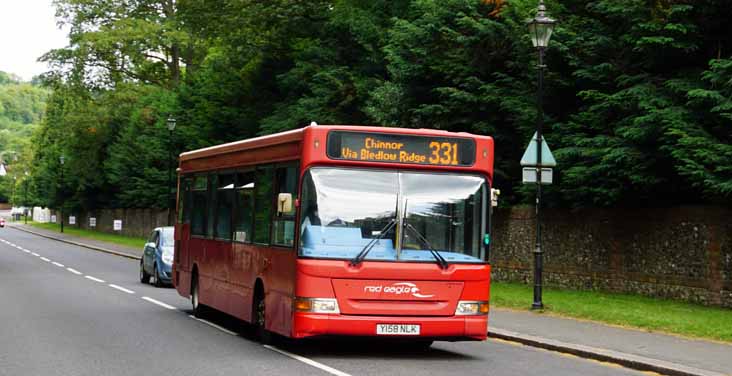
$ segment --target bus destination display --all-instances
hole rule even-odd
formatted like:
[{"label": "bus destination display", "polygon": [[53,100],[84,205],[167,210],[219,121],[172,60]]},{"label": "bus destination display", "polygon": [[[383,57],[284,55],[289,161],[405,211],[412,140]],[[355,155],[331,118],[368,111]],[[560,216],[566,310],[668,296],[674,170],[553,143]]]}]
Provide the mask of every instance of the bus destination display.
[{"label": "bus destination display", "polygon": [[475,158],[475,144],[473,140],[465,138],[437,137],[378,133],[363,133],[347,131],[331,131],[328,136],[327,145],[327,153],[329,158],[361,161],[452,166],[470,166],[474,164]]}]

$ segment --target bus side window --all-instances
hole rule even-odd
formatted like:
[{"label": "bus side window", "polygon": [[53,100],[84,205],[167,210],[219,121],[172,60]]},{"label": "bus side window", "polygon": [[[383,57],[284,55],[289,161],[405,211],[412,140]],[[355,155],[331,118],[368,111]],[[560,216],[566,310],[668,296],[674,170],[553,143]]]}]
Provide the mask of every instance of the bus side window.
[{"label": "bus side window", "polygon": [[206,236],[210,238],[214,238],[214,234],[216,215],[216,206],[217,204],[216,189],[218,186],[218,176],[212,173],[209,177],[208,204],[208,208]]},{"label": "bus side window", "polygon": [[186,177],[180,179],[180,185],[178,195],[178,205],[177,209],[178,211],[177,216],[178,214],[177,222],[180,224],[186,223],[190,223],[191,202],[190,191],[190,177]]},{"label": "bus side window", "polygon": [[191,233],[193,235],[202,236],[206,236],[207,208],[208,199],[207,201],[207,176],[196,176],[194,180],[192,196],[193,196],[192,204]]},{"label": "bus side window", "polygon": [[255,190],[255,205],[254,242],[261,244],[270,244],[270,224],[272,217],[274,203],[273,194],[273,166],[265,166],[257,169],[256,173]]},{"label": "bus side window", "polygon": [[[290,247],[294,246],[295,224],[295,215],[296,209],[293,204],[291,210],[285,213],[277,213],[275,210],[275,217],[273,223],[273,244]],[[288,193],[292,195],[292,203],[297,199],[297,190],[298,168],[294,166],[288,166],[278,167],[275,172],[276,184],[276,190],[274,197],[276,200],[280,193]]]},{"label": "bus side window", "polygon": [[236,174],[236,185],[234,232],[233,239],[238,242],[252,243],[253,233],[254,193],[255,183],[253,170],[248,172],[241,172]]},{"label": "bus side window", "polygon": [[225,240],[231,240],[232,210],[234,206],[234,174],[218,175],[218,186],[216,190],[216,217],[215,238]]}]

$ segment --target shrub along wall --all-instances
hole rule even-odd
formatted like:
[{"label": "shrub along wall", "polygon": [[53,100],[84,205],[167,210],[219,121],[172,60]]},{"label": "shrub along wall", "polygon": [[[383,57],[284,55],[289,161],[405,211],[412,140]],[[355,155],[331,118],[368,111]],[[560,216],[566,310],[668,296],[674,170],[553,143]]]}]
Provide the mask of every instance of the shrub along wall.
[{"label": "shrub along wall", "polygon": [[[624,209],[542,210],[542,227],[544,258],[544,281],[547,286],[635,293],[655,297],[679,299],[710,305],[732,307],[732,215],[732,209],[715,207],[681,207],[665,209]],[[533,283],[533,252],[535,248],[535,213],[533,208],[498,209],[494,215],[493,244],[491,257],[494,280]]]}]

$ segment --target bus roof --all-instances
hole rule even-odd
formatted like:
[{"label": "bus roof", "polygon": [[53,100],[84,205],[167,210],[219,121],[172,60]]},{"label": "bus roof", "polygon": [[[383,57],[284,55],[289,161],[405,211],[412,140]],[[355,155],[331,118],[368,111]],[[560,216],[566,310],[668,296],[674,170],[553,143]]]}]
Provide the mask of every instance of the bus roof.
[{"label": "bus roof", "polygon": [[335,125],[311,125],[305,127],[273,134],[209,147],[191,151],[180,154],[180,161],[185,161],[225,154],[249,150],[281,144],[302,141],[304,132],[308,129],[312,127],[325,130],[347,130],[365,132],[376,132],[405,134],[453,137],[457,136],[468,137],[488,137],[461,132],[457,133],[440,130],[422,128],[418,129],[374,126]]}]

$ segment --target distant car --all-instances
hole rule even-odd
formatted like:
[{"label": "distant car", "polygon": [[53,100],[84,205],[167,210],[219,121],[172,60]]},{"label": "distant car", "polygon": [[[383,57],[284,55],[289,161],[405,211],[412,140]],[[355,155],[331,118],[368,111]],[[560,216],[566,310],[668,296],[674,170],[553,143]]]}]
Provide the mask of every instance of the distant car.
[{"label": "distant car", "polygon": [[140,261],[140,281],[143,283],[150,283],[158,287],[171,284],[172,266],[174,255],[174,227],[161,227],[153,230],[144,248],[143,254]]},{"label": "distant car", "polygon": [[5,226],[5,220],[4,218],[0,218],[0,228],[6,227]]}]

